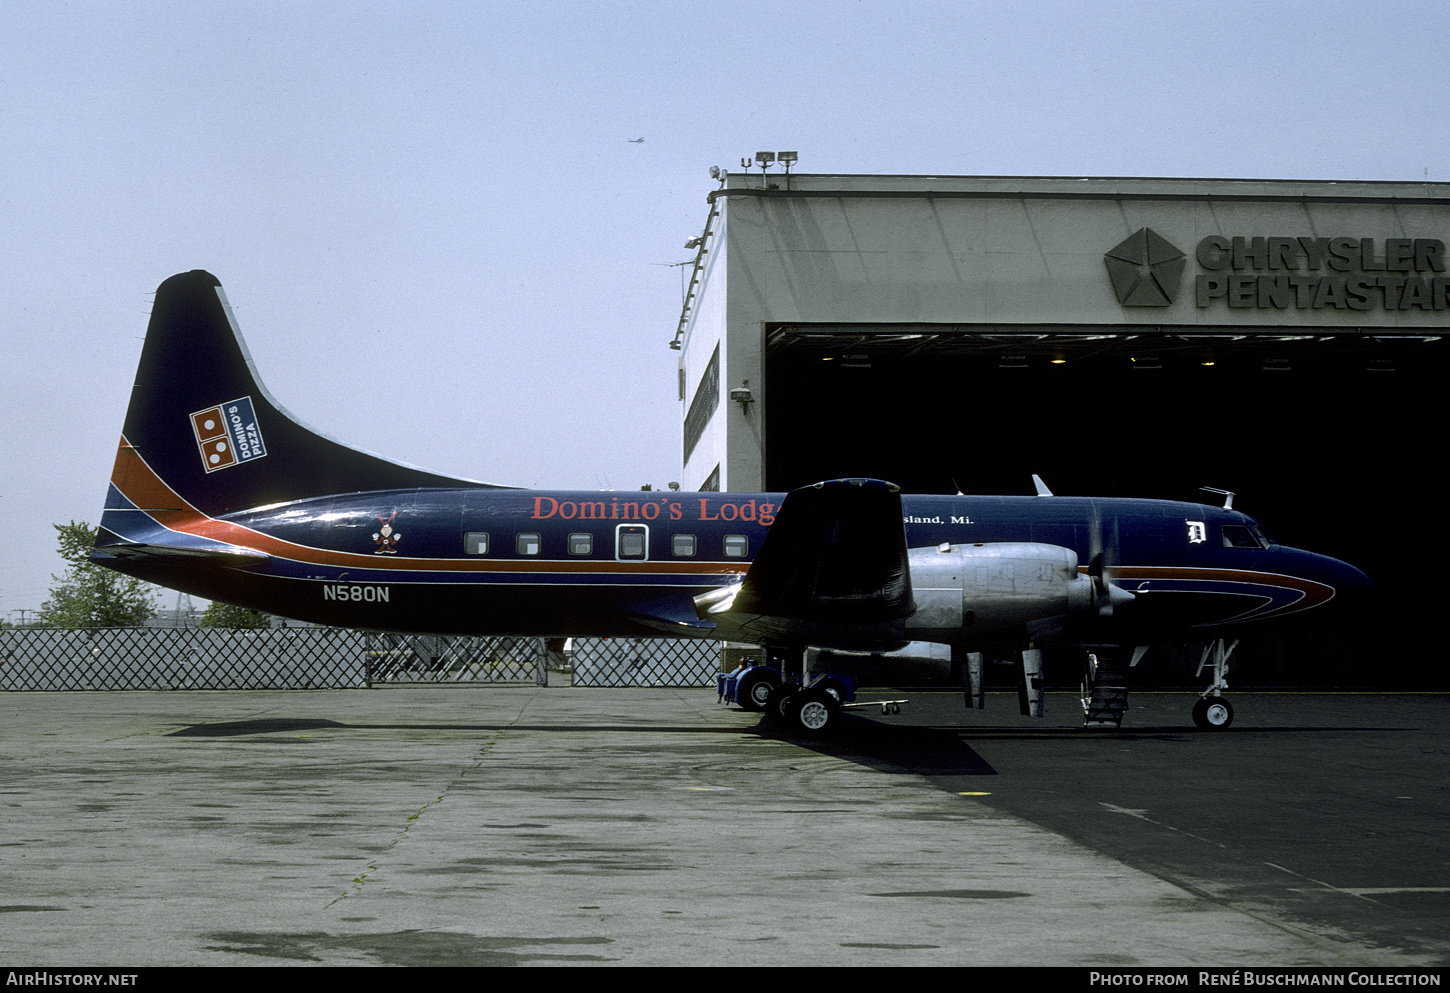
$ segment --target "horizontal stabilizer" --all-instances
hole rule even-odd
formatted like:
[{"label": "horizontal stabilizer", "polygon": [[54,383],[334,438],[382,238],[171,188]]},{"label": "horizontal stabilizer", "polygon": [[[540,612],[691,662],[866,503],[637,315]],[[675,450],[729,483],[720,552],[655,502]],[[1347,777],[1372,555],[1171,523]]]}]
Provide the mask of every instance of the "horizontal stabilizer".
[{"label": "horizontal stabilizer", "polygon": [[209,561],[229,568],[244,569],[257,568],[271,558],[267,554],[252,549],[210,541],[203,545],[165,544],[130,541],[103,531],[90,557],[94,561],[104,562],[109,559],[185,559],[195,561]]}]

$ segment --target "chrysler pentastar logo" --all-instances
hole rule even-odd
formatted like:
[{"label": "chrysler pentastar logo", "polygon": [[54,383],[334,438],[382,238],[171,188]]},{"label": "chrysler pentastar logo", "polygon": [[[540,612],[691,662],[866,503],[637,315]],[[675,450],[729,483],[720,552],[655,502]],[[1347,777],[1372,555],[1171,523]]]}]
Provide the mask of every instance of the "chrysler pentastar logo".
[{"label": "chrysler pentastar logo", "polygon": [[1118,301],[1123,307],[1164,307],[1172,303],[1186,265],[1186,255],[1148,227],[1143,227],[1107,252],[1104,258]]}]

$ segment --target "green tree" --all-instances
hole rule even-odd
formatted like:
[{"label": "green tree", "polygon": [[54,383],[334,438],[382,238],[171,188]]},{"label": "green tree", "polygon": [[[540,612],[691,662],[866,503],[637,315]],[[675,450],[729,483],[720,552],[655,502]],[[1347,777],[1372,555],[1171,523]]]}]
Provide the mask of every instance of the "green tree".
[{"label": "green tree", "polygon": [[71,521],[68,525],[53,525],[59,534],[59,554],[70,566],[63,576],[51,576],[58,584],[50,590],[50,598],[39,609],[38,620],[44,626],[72,628],[139,626],[156,614],[152,586],[140,580],[97,565],[89,561],[89,555],[95,544],[96,530],[87,523]]},{"label": "green tree", "polygon": [[204,613],[199,623],[203,627],[236,628],[249,629],[270,627],[270,616],[261,612],[214,600]]}]

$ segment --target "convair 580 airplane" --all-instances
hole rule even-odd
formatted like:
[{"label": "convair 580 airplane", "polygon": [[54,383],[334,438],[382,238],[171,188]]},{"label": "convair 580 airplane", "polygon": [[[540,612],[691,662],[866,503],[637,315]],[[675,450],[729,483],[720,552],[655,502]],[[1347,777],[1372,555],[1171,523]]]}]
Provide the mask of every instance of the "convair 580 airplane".
[{"label": "convair 580 airplane", "polygon": [[[834,650],[833,668],[920,642],[950,645],[957,663],[982,650],[1017,653],[1050,643],[1139,646],[1162,640],[1208,640],[1324,605],[1343,593],[1368,589],[1367,577],[1343,561],[1275,544],[1257,521],[1226,507],[1152,500],[1063,497],[960,496],[905,496],[891,483],[864,479],[830,480],[783,494],[531,491],[457,479],[410,467],[339,443],[303,426],[270,396],[254,369],[217,278],[198,270],[168,278],[158,289],[92,560],[130,575],[200,596],[316,623],[396,632],[701,638],[759,643],[786,662],[784,677],[745,697],[813,731],[832,723],[837,699],[815,686],[802,660],[806,648]],[[1215,682],[1194,712],[1201,725],[1227,725],[1220,652]]]}]

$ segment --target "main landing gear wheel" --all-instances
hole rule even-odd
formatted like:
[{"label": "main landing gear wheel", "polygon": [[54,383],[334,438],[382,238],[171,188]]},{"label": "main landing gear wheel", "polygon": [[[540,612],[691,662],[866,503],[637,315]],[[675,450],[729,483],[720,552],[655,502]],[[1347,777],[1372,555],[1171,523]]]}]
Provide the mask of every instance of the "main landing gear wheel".
[{"label": "main landing gear wheel", "polygon": [[761,711],[766,709],[772,691],[777,684],[773,674],[767,669],[763,667],[745,673],[741,678],[736,693],[737,703],[744,709],[751,711]]},{"label": "main landing gear wheel", "polygon": [[1229,701],[1221,697],[1200,698],[1193,706],[1192,717],[1196,726],[1205,730],[1222,730],[1230,726],[1233,720],[1233,709]]},{"label": "main landing gear wheel", "polygon": [[763,709],[768,716],[776,719],[789,720],[789,710],[794,696],[798,695],[799,689],[791,684],[771,685],[767,695],[767,701]]},{"label": "main landing gear wheel", "polygon": [[846,702],[846,687],[840,680],[828,677],[816,684],[816,687],[827,693],[839,704]]}]

